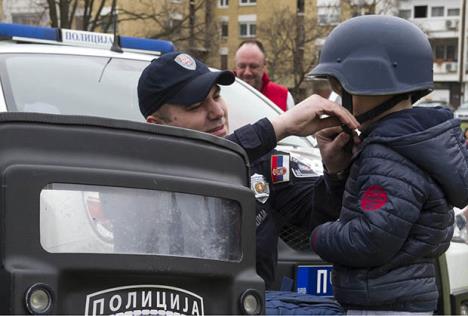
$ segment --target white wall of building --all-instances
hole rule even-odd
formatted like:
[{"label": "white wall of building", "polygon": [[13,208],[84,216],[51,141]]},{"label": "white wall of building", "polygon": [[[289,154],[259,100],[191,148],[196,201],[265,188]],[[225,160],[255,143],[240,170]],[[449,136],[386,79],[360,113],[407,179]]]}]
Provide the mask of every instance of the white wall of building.
[{"label": "white wall of building", "polygon": [[30,20],[34,20],[37,19],[40,24],[46,24],[48,21],[47,0],[3,0],[4,22],[10,22],[26,23]]},{"label": "white wall of building", "polygon": [[462,51],[460,45],[462,18],[461,19],[462,9],[461,10],[462,0],[398,0],[398,15],[405,18],[419,26],[428,36],[433,47],[435,60],[433,68],[434,72],[434,80],[437,84],[436,90],[426,98],[439,101],[445,101],[457,104],[466,100],[465,96],[457,94],[457,85],[459,88],[460,73],[463,73],[463,82],[467,81],[464,69],[461,64],[461,54],[463,50],[466,57],[466,41]]}]

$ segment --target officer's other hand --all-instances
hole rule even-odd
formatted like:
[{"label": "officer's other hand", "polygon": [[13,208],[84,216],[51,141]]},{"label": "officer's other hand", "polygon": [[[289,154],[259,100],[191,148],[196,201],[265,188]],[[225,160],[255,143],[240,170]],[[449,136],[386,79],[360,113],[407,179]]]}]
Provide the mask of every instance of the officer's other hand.
[{"label": "officer's other hand", "polygon": [[321,129],[334,126],[338,126],[344,124],[352,130],[359,128],[359,124],[352,114],[343,107],[329,100],[314,94],[287,111],[276,117],[271,120],[278,141],[290,135],[305,136],[312,135]]},{"label": "officer's other hand", "polygon": [[350,164],[352,156],[352,146],[361,142],[361,141],[354,131],[352,140],[350,135],[343,131],[342,127],[332,127],[330,128],[323,129],[315,134],[316,139],[321,153],[323,163],[328,173],[333,174],[346,170]]}]

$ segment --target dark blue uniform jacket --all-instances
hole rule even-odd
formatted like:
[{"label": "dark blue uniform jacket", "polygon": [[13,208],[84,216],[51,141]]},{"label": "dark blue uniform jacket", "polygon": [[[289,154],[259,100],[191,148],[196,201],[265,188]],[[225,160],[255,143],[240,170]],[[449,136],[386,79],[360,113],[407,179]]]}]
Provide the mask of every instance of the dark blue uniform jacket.
[{"label": "dark blue uniform jacket", "polygon": [[452,206],[463,207],[468,204],[468,153],[458,120],[454,120],[450,111],[439,108],[413,108],[391,114],[365,131],[360,151],[354,158],[343,197],[342,208],[339,220],[322,224],[315,229],[311,238],[312,246],[324,260],[334,263],[334,270],[332,280],[336,298],[345,307],[355,309],[425,312],[435,311],[438,297],[434,260],[448,249],[453,232],[453,213]]},{"label": "dark blue uniform jacket", "polygon": [[[265,181],[269,188],[269,195],[265,202],[257,198],[256,219],[257,224],[256,237],[256,256],[257,272],[265,281],[267,289],[270,288],[275,278],[277,259],[277,250],[279,233],[283,224],[288,223],[304,228],[310,231],[319,224],[337,219],[341,208],[341,198],[344,188],[344,182],[329,176],[319,176],[302,163],[301,160],[273,150],[276,145],[276,138],[271,123],[264,118],[255,124],[246,126],[237,130],[227,138],[242,146],[248,154],[251,165],[251,175],[263,176]],[[282,182],[272,182],[272,155],[279,155],[285,158],[289,158],[289,180]]]}]

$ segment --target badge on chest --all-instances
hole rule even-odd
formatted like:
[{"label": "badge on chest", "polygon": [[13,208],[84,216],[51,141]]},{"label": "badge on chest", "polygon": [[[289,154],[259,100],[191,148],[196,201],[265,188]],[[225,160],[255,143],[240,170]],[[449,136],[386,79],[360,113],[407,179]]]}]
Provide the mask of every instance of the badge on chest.
[{"label": "badge on chest", "polygon": [[262,175],[256,173],[251,176],[251,188],[254,193],[255,193],[255,197],[259,202],[264,203],[268,200],[270,193],[268,182],[267,182],[265,177]]}]

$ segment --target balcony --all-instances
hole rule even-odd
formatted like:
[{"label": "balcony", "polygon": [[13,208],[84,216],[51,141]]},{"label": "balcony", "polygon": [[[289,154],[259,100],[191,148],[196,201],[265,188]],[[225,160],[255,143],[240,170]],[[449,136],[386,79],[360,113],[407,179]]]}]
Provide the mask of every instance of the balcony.
[{"label": "balcony", "polygon": [[436,61],[433,65],[434,77],[434,81],[442,82],[445,81],[458,81],[459,75],[458,71],[459,69],[459,63],[456,61]]},{"label": "balcony", "polygon": [[442,18],[432,18],[412,19],[411,21],[417,25],[426,33],[432,38],[443,38],[458,37],[460,26],[460,21],[459,17],[451,17],[449,18],[446,17]]}]

